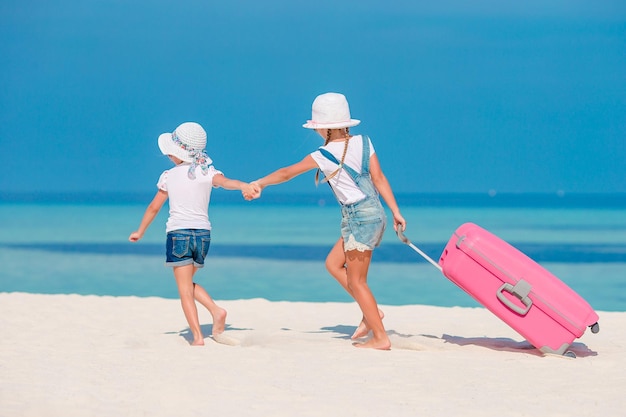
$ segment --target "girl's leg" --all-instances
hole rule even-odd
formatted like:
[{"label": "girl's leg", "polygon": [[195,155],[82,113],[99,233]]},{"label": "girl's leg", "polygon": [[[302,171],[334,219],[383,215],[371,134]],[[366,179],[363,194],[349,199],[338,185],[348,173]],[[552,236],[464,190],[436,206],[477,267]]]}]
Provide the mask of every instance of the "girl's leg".
[{"label": "girl's leg", "polygon": [[193,341],[191,344],[194,346],[204,345],[204,339],[200,327],[198,315],[194,297],[194,292],[193,276],[196,269],[192,264],[173,268],[174,275],[177,285],[183,311],[193,335]]},{"label": "girl's leg", "polygon": [[343,247],[343,238],[339,238],[327,256],[325,265],[328,271],[349,294],[352,295],[347,283],[346,259]]},{"label": "girl's leg", "polygon": [[227,313],[226,310],[218,306],[204,288],[198,284],[193,283],[194,289],[194,298],[208,310],[212,316],[213,320],[212,334],[215,335],[220,334],[224,332]]},{"label": "girl's leg", "polygon": [[372,251],[361,252],[356,250],[346,252],[346,261],[347,285],[352,295],[359,305],[363,313],[367,325],[373,333],[373,338],[362,344],[355,344],[355,346],[382,349],[386,350],[391,348],[391,344],[385,330],[381,319],[376,301],[367,283],[367,277],[369,266],[371,261]]},{"label": "girl's leg", "polygon": [[[346,267],[346,255],[344,251],[343,238],[340,238],[333,247],[327,257],[325,265],[328,271],[350,295],[354,298],[352,291],[348,285],[348,279]],[[364,316],[361,322],[351,337],[353,340],[367,335],[369,331],[369,327]],[[378,312],[381,319],[384,318],[384,314],[380,309]]]}]

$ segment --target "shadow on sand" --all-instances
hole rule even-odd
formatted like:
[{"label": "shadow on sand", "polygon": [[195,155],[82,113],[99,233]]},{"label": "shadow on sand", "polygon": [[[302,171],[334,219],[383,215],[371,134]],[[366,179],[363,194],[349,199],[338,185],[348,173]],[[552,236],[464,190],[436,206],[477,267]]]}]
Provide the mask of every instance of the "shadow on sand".
[{"label": "shadow on sand", "polygon": [[[189,343],[193,342],[193,337],[192,333],[188,327],[178,331],[166,332],[166,334],[176,334],[182,337]],[[205,339],[209,338],[212,334],[213,328],[213,324],[202,324],[200,327]],[[250,330],[252,329],[242,328],[233,327],[226,323],[225,331],[235,331]]]},{"label": "shadow on sand", "polygon": [[[399,333],[393,330],[388,330],[387,333],[390,338],[399,338],[403,339],[418,338],[426,338],[432,340],[440,340],[446,343],[454,344],[460,346],[465,346],[472,345],[498,351],[515,352],[540,356],[545,356],[542,352],[525,340],[517,341],[510,338],[476,337],[464,337],[445,334],[441,336],[427,335],[421,334],[415,335]],[[349,339],[356,329],[356,326],[344,325],[321,327],[320,332],[335,333],[335,338],[344,339]],[[572,352],[578,357],[598,356],[597,352],[590,349],[583,343],[575,342],[567,350]]]}]

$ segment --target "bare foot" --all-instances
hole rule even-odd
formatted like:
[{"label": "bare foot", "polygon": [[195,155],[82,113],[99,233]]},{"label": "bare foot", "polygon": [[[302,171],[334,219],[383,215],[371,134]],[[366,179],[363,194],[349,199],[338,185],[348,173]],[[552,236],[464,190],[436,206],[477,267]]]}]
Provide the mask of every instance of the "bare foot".
[{"label": "bare foot", "polygon": [[196,340],[194,340],[191,344],[191,346],[204,346],[204,339],[200,338],[202,339]]},{"label": "bare foot", "polygon": [[[367,336],[369,332],[369,327],[366,322],[365,318],[363,318],[361,322],[351,337],[352,340]],[[384,314],[382,310],[379,309],[379,315],[382,321],[383,317],[384,319]]]},{"label": "bare foot", "polygon": [[234,346],[239,345],[240,341],[236,339],[230,337],[224,334],[227,311],[219,307],[213,316],[213,325],[212,336],[215,341],[222,344]]},{"label": "bare foot", "polygon": [[391,346],[390,340],[386,337],[380,340],[372,339],[366,342],[362,343],[353,343],[353,346],[360,348],[371,348],[381,350],[390,350]]},{"label": "bare foot", "polygon": [[369,328],[366,323],[364,318],[351,337],[352,340],[367,336],[369,332]]},{"label": "bare foot", "polygon": [[214,336],[223,333],[225,329],[225,325],[227,313],[227,311],[219,307],[216,311],[211,312],[213,319],[212,335]]}]

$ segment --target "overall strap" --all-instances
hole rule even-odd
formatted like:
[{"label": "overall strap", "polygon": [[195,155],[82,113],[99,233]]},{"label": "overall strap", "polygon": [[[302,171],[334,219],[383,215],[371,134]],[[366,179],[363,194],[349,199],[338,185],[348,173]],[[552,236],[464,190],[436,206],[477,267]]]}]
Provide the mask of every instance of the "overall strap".
[{"label": "overall strap", "polygon": [[[340,162],[336,159],[334,155],[325,149],[324,150],[321,146],[318,150],[319,150],[321,154],[332,162],[340,166]],[[347,171],[354,181],[356,182],[359,175],[356,171],[347,165],[343,163],[343,168]]]},{"label": "overall strap", "polygon": [[369,137],[365,135],[362,135],[363,152],[362,157],[362,173],[364,174],[368,174],[369,172],[370,150],[369,142]]},{"label": "overall strap", "polygon": [[[332,162],[336,164],[341,168],[345,168],[345,169],[351,177],[357,186],[361,189],[359,179],[364,176],[369,179],[369,158],[370,150],[369,139],[366,135],[362,135],[363,146],[362,161],[362,173],[359,173],[349,166],[345,164],[341,165],[341,164],[334,155],[322,147],[317,148],[323,156]],[[328,184],[335,195],[335,196],[339,202],[337,195],[329,181]],[[369,195],[366,191],[365,195]]]}]

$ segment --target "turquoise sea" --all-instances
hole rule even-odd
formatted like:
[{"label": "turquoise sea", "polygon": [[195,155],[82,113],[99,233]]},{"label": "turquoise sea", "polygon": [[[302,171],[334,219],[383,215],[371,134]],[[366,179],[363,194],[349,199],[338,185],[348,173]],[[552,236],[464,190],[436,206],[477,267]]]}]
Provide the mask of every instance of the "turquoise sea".
[{"label": "turquoise sea", "polygon": [[[28,196],[0,195],[0,292],[58,293],[177,298],[177,292],[170,268],[164,267],[164,226],[167,215],[165,207],[140,243],[129,243],[126,238],[138,225],[151,195],[82,194]],[[397,196],[408,225],[406,234],[414,244],[436,259],[457,226],[469,221],[479,224],[525,252],[577,291],[598,311],[626,311],[626,195],[465,195],[409,194]],[[267,192],[261,200],[246,203],[234,192],[215,190],[209,215],[213,224],[212,244],[205,268],[198,273],[197,280],[218,300],[260,298],[277,301],[347,302],[351,300],[324,269],[324,257],[338,237],[340,215],[336,202],[326,193],[307,195],[289,195]],[[368,281],[379,303],[390,305],[423,304],[442,306],[477,306],[475,302],[408,246],[401,243],[390,226],[380,248],[375,251]]]}]

